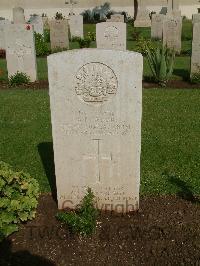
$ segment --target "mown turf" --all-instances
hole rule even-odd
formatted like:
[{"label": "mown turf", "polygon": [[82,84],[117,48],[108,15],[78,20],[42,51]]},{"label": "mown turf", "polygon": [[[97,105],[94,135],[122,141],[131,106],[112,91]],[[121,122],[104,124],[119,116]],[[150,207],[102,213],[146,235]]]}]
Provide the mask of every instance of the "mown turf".
[{"label": "mown turf", "polygon": [[[174,73],[172,78],[174,79],[181,80],[187,80],[189,79],[190,67],[190,57],[177,56],[175,62]],[[47,60],[46,58],[37,58],[38,75],[38,79],[41,80],[46,80],[48,79]],[[0,59],[0,69],[4,70],[3,71],[3,74],[0,80],[6,80],[7,78],[6,60],[4,59]],[[147,78],[151,77],[152,75],[146,58],[144,58],[144,79]]]},{"label": "mown turf", "polygon": [[[200,157],[199,153],[200,147],[199,139],[200,125],[200,90],[168,90],[154,90],[144,90],[143,97],[142,149],[141,164],[141,194],[145,195],[150,194],[172,194],[183,191],[188,191],[195,194],[200,194]],[[42,191],[49,191],[52,186],[53,169],[52,142],[48,91],[36,91],[10,90],[8,91],[0,91],[0,159],[28,172],[38,180]]]}]

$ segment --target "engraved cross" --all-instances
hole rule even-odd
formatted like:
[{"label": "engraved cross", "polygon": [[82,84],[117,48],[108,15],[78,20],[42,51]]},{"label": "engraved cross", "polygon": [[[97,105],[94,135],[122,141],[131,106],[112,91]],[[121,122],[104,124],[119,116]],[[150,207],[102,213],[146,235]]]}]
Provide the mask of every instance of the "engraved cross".
[{"label": "engraved cross", "polygon": [[84,169],[84,174],[87,179],[89,179],[89,182],[94,182],[94,178],[95,178],[97,182],[101,182],[103,178],[104,179],[111,178],[112,174],[112,153],[107,154],[103,154],[101,150],[102,148],[102,140],[100,139],[93,139],[95,146],[95,150],[96,150],[95,154],[89,155],[84,155],[84,165],[85,171]]}]

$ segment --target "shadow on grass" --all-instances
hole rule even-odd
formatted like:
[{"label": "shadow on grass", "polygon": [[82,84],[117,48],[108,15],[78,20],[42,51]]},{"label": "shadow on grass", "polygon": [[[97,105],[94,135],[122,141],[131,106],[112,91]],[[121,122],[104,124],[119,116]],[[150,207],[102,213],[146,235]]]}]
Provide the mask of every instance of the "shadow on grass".
[{"label": "shadow on grass", "polygon": [[38,151],[40,155],[43,166],[51,188],[52,195],[55,201],[57,201],[56,182],[55,172],[54,159],[53,143],[51,142],[43,142],[45,143],[40,143],[38,146]]},{"label": "shadow on grass", "polygon": [[174,75],[181,77],[182,77],[183,81],[190,81],[190,74],[188,70],[180,69],[174,69],[173,74]]},{"label": "shadow on grass", "polygon": [[43,266],[56,266],[56,264],[40,256],[32,255],[29,251],[25,250],[20,251],[16,252],[12,252],[12,245],[10,240],[4,240],[0,245],[0,265],[3,266],[9,266],[7,265],[16,266],[34,266],[38,265]]},{"label": "shadow on grass", "polygon": [[172,185],[176,186],[177,190],[178,190],[177,195],[178,197],[191,202],[194,203],[200,203],[200,200],[193,194],[192,189],[186,182],[175,176],[170,175],[166,175],[166,176],[168,180]]}]

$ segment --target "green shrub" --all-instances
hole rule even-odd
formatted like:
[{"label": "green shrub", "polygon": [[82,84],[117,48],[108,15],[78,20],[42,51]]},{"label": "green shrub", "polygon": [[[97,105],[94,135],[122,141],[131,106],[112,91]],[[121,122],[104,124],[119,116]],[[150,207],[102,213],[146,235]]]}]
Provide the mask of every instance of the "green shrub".
[{"label": "green shrub", "polygon": [[81,13],[81,14],[83,17],[84,23],[96,23],[104,21],[106,21],[107,17],[108,17],[113,13],[110,8],[110,3],[107,2],[103,4],[104,5],[94,7],[92,10],[88,9]]},{"label": "green shrub", "polygon": [[38,182],[28,174],[22,172],[18,172],[14,171],[12,167],[4,162],[0,162],[0,238],[1,240],[16,231],[18,231],[18,227],[20,223],[35,218],[37,203],[38,205],[39,187]]},{"label": "green shrub", "polygon": [[191,76],[191,83],[198,84],[200,84],[200,71],[196,73],[193,73]]},{"label": "green shrub", "polygon": [[92,189],[88,188],[87,193],[83,199],[77,211],[71,212],[61,212],[56,215],[57,219],[66,224],[73,233],[78,233],[82,235],[89,235],[93,233],[95,229],[96,225],[97,215],[98,217],[98,211],[95,209],[94,204],[94,195],[91,190]]},{"label": "green shrub", "polygon": [[90,37],[83,38],[77,37],[73,37],[72,40],[72,42],[78,42],[80,48],[89,48],[92,40],[91,41]]},{"label": "green shrub", "polygon": [[153,42],[149,39],[145,39],[145,38],[141,36],[142,37],[139,37],[136,47],[136,51],[143,54],[143,55],[147,55],[147,46],[148,48],[152,53],[154,51],[155,47]]},{"label": "green shrub", "polygon": [[12,87],[24,84],[26,84],[30,83],[30,77],[26,74],[18,71],[17,73],[9,77],[9,85]]},{"label": "green shrub", "polygon": [[39,56],[44,56],[49,54],[50,52],[50,50],[49,50],[47,42],[46,43],[45,38],[44,36],[40,34],[35,32],[34,35],[35,35],[35,39],[36,55]]},{"label": "green shrub", "polygon": [[55,16],[55,19],[58,20],[63,20],[64,18],[63,14],[58,12],[57,12]]},{"label": "green shrub", "polygon": [[88,32],[87,35],[87,37],[91,39],[91,41],[96,41],[96,36],[95,32]]},{"label": "green shrub", "polygon": [[50,30],[48,29],[44,29],[44,40],[46,43],[50,43]]},{"label": "green shrub", "polygon": [[171,77],[173,72],[175,57],[175,52],[168,49],[165,46],[159,47],[152,51],[147,45],[147,57],[150,68],[154,78],[155,82],[157,82],[164,88]]}]

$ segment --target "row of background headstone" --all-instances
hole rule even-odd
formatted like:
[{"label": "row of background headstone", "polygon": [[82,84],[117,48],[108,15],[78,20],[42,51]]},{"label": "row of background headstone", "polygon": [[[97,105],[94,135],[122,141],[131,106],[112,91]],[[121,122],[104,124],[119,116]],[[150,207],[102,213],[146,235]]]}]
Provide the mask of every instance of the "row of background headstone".
[{"label": "row of background headstone", "polygon": [[[2,29],[6,28],[6,37],[0,39],[2,48],[6,48],[7,52],[8,70],[9,76],[14,74],[16,70],[27,73],[31,78],[32,82],[37,79],[36,70],[34,72],[32,66],[36,65],[35,62],[35,49],[33,44],[34,40],[32,36],[33,30],[37,29],[38,33],[43,33],[43,22],[41,17],[37,16],[32,16],[30,20],[30,25],[29,34],[31,31],[31,36],[28,35],[27,24],[25,24],[24,12],[22,8],[14,8],[13,13],[14,24],[12,24],[7,20],[0,21],[0,36],[3,36],[5,33]],[[113,15],[108,22],[98,23],[96,26],[96,34],[97,48],[121,50],[126,50],[126,23],[122,22],[115,22],[118,21],[124,21],[124,17],[120,15]],[[182,16],[166,15],[157,14],[152,16],[152,38],[163,38],[163,43],[180,54],[181,48]],[[68,20],[50,20],[50,29],[51,47],[52,49],[61,48],[69,48],[69,42],[68,33],[69,29],[68,24]],[[70,26],[75,36],[83,37],[83,20],[82,16],[72,16]],[[198,56],[193,56],[192,65],[192,73],[194,70]],[[194,37],[193,44],[193,50],[198,52],[196,42]],[[198,16],[194,15],[193,19],[194,25],[198,20]],[[28,41],[26,41],[26,33],[30,42],[30,45],[27,45]],[[30,62],[30,66],[23,57],[27,57]],[[14,25],[19,25],[19,32]],[[194,31],[195,37],[197,31],[195,26]],[[15,56],[18,60],[12,60]],[[12,33],[11,29],[13,29],[13,35]],[[12,51],[16,50],[15,53]],[[33,57],[30,56],[32,53]]]}]

